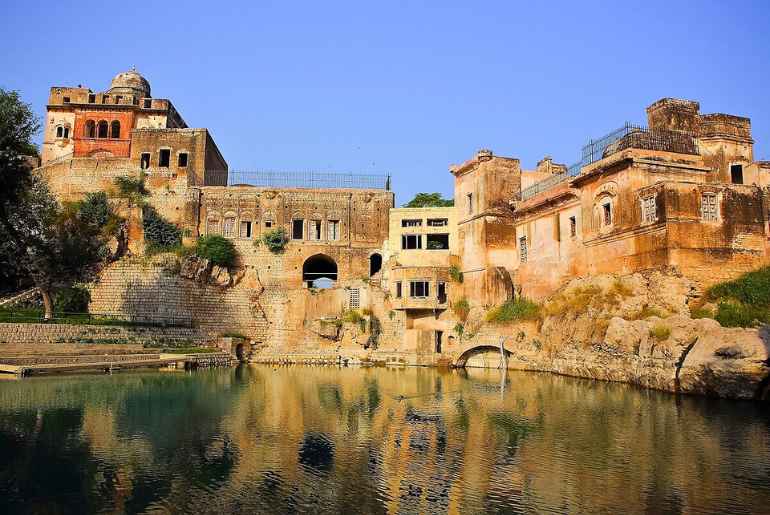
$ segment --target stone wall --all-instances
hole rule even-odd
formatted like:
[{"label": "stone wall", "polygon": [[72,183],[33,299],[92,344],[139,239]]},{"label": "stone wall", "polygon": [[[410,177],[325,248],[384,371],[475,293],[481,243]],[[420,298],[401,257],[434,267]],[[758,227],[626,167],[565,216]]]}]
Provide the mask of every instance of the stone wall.
[{"label": "stone wall", "polygon": [[62,344],[139,344],[153,346],[196,346],[206,343],[207,339],[199,330],[188,328],[135,327],[56,324],[13,323],[0,323],[0,344],[24,344],[31,345]]}]

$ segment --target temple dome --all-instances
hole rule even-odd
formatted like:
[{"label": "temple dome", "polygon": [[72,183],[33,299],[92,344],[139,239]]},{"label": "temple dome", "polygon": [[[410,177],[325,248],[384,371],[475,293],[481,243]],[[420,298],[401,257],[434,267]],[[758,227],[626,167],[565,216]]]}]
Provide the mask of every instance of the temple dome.
[{"label": "temple dome", "polygon": [[151,97],[151,89],[148,81],[134,69],[117,74],[112,80],[110,89],[107,91],[111,94],[125,94],[134,95],[138,98],[147,97]]}]

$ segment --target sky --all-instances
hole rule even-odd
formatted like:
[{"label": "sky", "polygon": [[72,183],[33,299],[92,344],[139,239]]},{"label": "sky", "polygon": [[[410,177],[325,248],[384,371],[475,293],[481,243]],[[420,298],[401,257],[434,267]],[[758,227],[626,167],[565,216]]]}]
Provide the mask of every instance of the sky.
[{"label": "sky", "polygon": [[50,86],[82,86],[105,91],[114,75],[133,66],[149,80],[154,98],[170,98],[189,126],[209,129],[232,170],[325,171],[390,174],[399,206],[417,193],[437,191],[451,197],[453,182],[448,166],[472,158],[478,149],[489,148],[497,155],[518,157],[526,170],[547,154],[566,165],[579,161],[581,146],[627,122],[646,123],[645,107],[663,96],[699,100],[702,112],[721,112],[751,117],[756,159],[770,157],[770,1],[510,2],[352,2],[168,1],[127,6],[113,4],[5,0],[0,3],[0,88],[18,90],[42,119]]}]

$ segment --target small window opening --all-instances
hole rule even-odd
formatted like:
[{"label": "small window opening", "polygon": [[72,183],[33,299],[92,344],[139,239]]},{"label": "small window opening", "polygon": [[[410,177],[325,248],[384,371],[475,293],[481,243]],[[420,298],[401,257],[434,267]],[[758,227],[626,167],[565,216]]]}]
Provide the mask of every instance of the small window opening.
[{"label": "small window opening", "polygon": [[402,283],[401,281],[397,281],[395,284],[395,290],[396,290],[395,294],[396,298],[402,298]]},{"label": "small window opening", "polygon": [[740,164],[730,165],[731,181],[734,184],[743,184],[743,165]]},{"label": "small window opening", "polygon": [[576,217],[572,215],[569,219],[570,236],[575,238],[576,234]]},{"label": "small window opening", "polygon": [[94,94],[89,94],[88,97],[88,103],[95,103],[96,101],[96,95]]},{"label": "small window opening", "polygon": [[429,281],[410,281],[410,297],[417,298],[424,298],[429,297],[430,293]]},{"label": "small window opening", "polygon": [[58,126],[56,130],[56,137],[58,138],[62,138],[63,136],[63,128],[62,126]]},{"label": "small window opening", "polygon": [[428,219],[427,222],[427,226],[436,227],[447,226],[448,224],[448,219],[446,218],[439,218],[437,219]]},{"label": "small window opening", "polygon": [[520,237],[519,242],[520,262],[526,263],[528,259],[528,248],[527,239],[524,235],[524,237]]},{"label": "small window opening", "polygon": [[304,235],[304,219],[294,219],[292,222],[292,239],[299,240],[303,239]]},{"label": "small window opening", "polygon": [[159,167],[169,167],[170,157],[170,149],[161,149],[159,152]]},{"label": "small window opening", "polygon": [[429,250],[444,250],[449,249],[449,234],[427,234],[426,237],[426,248]]},{"label": "small window opening", "polygon": [[120,122],[118,121],[113,121],[111,124],[111,138],[115,139],[119,139],[120,137]]},{"label": "small window opening", "polygon": [[151,99],[147,98],[143,100],[143,104],[144,108],[151,108]]},{"label": "small window opening", "polygon": [[404,227],[417,227],[422,226],[422,220],[418,219],[403,219],[402,222],[401,226]]},{"label": "small window opening", "polygon": [[65,139],[69,138],[69,127],[64,127],[63,136]]},{"label": "small window opening", "polygon": [[109,100],[109,95],[103,95],[102,100],[102,104],[107,104]]},{"label": "small window opening", "polygon": [[103,120],[98,123],[98,128],[97,137],[100,138],[108,138],[108,122]]},{"label": "small window opening", "polygon": [[446,283],[444,282],[438,282],[437,287],[437,300],[439,304],[443,304],[447,302]]},{"label": "small window opening", "polygon": [[115,100],[115,104],[120,104],[123,98],[122,96],[118,95],[116,95]]},{"label": "small window opening", "polygon": [[467,202],[467,211],[469,215],[473,214],[473,194],[469,192],[466,196]]},{"label": "small window opening", "polygon": [[612,212],[611,205],[610,203],[606,203],[602,205],[603,213],[603,225],[608,226],[612,224]]},{"label": "small window opening", "polygon": [[240,228],[240,237],[246,239],[250,239],[252,236],[252,221],[241,221]]},{"label": "small window opening", "polygon": [[64,98],[63,96],[63,103],[70,103],[70,97],[65,96]]},{"label": "small window opening", "polygon": [[188,154],[186,153],[180,153],[178,156],[178,167],[183,168],[183,167],[187,167],[188,161]]},{"label": "small window opening", "polygon": [[437,353],[441,353],[442,351],[442,347],[443,331],[437,330],[435,332],[435,352]]},{"label": "small window opening", "polygon": [[328,240],[339,240],[339,220],[330,220],[327,222],[328,230]]},{"label": "small window opening", "polygon": [[151,153],[141,153],[140,160],[140,168],[143,170],[149,169],[150,164]]},{"label": "small window opening", "polygon": [[321,220],[310,220],[308,229],[309,231],[309,239],[314,240],[322,240],[322,224]]},{"label": "small window opening", "polygon": [[272,221],[270,220],[266,220],[264,223],[265,227],[267,228],[271,228],[272,226]]},{"label": "small window opening", "polygon": [[84,134],[86,138],[95,138],[96,136],[96,126],[94,121],[92,120],[88,120],[85,125],[85,129]]},{"label": "small window opening", "polygon": [[370,256],[370,277],[374,276],[375,274],[379,273],[382,267],[382,257],[379,253],[375,253]]},{"label": "small window opening", "polygon": [[422,239],[421,235],[416,235],[411,234],[407,235],[402,235],[402,249],[422,249]]}]

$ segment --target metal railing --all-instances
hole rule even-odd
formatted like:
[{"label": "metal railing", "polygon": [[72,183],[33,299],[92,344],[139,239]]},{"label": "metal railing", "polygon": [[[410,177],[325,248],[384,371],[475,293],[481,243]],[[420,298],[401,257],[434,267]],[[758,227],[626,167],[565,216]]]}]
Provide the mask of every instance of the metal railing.
[{"label": "metal railing", "polygon": [[172,315],[168,316],[156,315],[149,316],[119,313],[87,313],[55,312],[52,318],[46,320],[41,310],[0,310],[0,323],[43,323],[85,325],[103,325],[161,327],[174,327],[193,328],[192,317],[185,315]]},{"label": "metal railing", "polygon": [[623,126],[595,140],[591,138],[588,143],[582,147],[582,157],[580,161],[568,167],[567,172],[549,177],[526,188],[521,191],[521,200],[526,200],[580,174],[582,168],[595,162],[625,149],[632,148],[696,155],[698,151],[696,142],[692,135],[683,132],[648,128],[626,122]]},{"label": "metal railing", "polygon": [[206,185],[247,185],[259,187],[318,189],[363,189],[390,190],[390,174],[364,174],[342,173],[310,171],[302,172],[289,172],[262,170],[245,171],[225,171],[206,170]]}]

